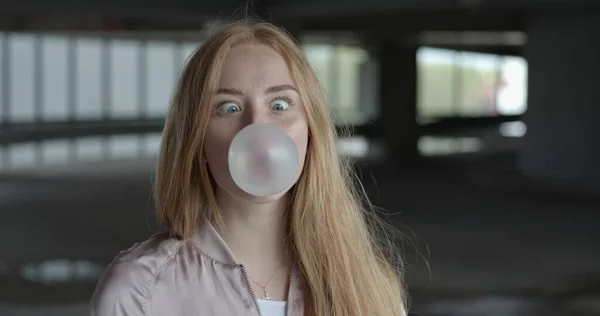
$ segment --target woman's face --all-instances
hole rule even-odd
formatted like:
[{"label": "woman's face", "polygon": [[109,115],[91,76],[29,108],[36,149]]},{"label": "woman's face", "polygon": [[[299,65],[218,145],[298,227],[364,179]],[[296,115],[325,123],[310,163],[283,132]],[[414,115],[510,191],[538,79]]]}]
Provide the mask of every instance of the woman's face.
[{"label": "woman's face", "polygon": [[269,197],[260,197],[252,196],[238,188],[231,177],[228,166],[228,150],[233,139],[239,131],[250,124],[267,123],[283,128],[295,143],[299,154],[299,164],[295,184],[303,168],[308,140],[308,128],[299,95],[284,58],[267,45],[250,43],[236,46],[230,50],[225,60],[219,82],[219,90],[211,107],[211,113],[204,142],[204,150],[210,171],[217,184],[218,195],[225,193],[234,197],[258,203],[273,201],[281,197],[285,192]]}]

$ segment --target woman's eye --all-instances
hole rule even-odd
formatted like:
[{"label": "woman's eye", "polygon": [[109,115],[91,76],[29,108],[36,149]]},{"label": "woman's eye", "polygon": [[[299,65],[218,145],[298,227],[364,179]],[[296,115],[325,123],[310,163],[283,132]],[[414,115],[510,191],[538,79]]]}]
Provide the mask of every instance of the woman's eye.
[{"label": "woman's eye", "polygon": [[217,112],[228,114],[237,112],[241,110],[239,106],[236,104],[231,102],[227,102],[218,106],[217,110],[219,111]]},{"label": "woman's eye", "polygon": [[276,111],[283,111],[287,110],[290,105],[289,103],[284,100],[276,100],[271,103],[271,108]]}]

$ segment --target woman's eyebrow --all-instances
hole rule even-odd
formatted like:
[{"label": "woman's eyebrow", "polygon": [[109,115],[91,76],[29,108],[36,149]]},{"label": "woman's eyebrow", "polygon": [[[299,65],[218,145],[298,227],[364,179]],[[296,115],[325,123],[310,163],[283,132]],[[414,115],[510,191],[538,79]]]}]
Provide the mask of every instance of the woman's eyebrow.
[{"label": "woman's eyebrow", "polygon": [[217,90],[217,94],[221,94],[238,95],[243,95],[242,91],[237,89],[229,88],[220,88]]},{"label": "woman's eyebrow", "polygon": [[297,92],[299,91],[293,86],[288,84],[282,84],[284,85],[279,85],[273,86],[267,89],[266,92],[267,93],[274,93],[286,90],[291,90]]}]

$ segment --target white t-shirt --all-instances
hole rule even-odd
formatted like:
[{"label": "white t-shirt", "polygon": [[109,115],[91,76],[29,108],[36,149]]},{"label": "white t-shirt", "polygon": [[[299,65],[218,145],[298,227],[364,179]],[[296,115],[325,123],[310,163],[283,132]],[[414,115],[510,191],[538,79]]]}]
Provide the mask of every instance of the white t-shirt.
[{"label": "white t-shirt", "polygon": [[286,314],[287,301],[278,301],[266,300],[258,299],[258,303],[260,307],[263,316],[285,316]]}]

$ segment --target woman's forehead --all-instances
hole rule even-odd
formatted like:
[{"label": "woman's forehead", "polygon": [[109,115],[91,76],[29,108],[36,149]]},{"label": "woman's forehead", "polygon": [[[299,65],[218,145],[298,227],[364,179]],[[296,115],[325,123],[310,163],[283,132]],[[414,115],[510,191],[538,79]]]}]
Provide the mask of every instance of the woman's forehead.
[{"label": "woman's forehead", "polygon": [[272,48],[264,44],[249,43],[236,46],[231,49],[227,55],[224,61],[219,82],[219,88],[244,89],[251,85],[266,88],[282,84],[293,85],[294,83],[287,64],[284,58]]}]

